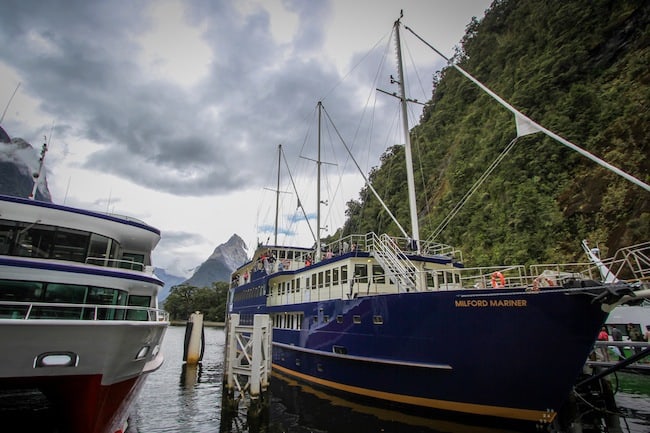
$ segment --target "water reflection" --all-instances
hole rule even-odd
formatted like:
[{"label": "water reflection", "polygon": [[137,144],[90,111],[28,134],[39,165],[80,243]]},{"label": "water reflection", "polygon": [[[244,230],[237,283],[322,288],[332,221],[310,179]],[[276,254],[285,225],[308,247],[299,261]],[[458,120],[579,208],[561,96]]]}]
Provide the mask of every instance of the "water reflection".
[{"label": "water reflection", "polygon": [[274,374],[271,383],[271,402],[269,426],[268,432],[291,431],[303,431],[308,427],[310,431],[339,432],[344,431],[398,433],[407,431],[413,433],[517,433],[536,430],[535,426],[522,427],[512,430],[506,426],[492,427],[474,424],[465,416],[462,421],[451,418],[434,418],[406,413],[397,408],[383,407],[368,405],[326,392],[298,382],[282,375]]},{"label": "water reflection", "polygon": [[202,363],[191,365],[183,364],[180,377],[180,383],[181,387],[187,389],[191,389],[200,381],[200,377],[202,372]]}]

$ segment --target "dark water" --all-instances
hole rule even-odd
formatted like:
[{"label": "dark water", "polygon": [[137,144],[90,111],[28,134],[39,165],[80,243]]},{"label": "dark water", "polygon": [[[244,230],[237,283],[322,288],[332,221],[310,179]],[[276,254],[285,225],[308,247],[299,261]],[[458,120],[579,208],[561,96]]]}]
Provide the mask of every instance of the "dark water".
[{"label": "dark water", "polygon": [[[248,418],[246,408],[241,404],[239,411],[230,415],[222,413],[221,391],[225,334],[221,328],[205,328],[206,348],[203,360],[198,368],[187,369],[182,362],[185,327],[169,327],[163,346],[166,360],[162,367],[148,378],[132,410],[127,433],[308,433],[336,433],[343,432],[366,433],[524,433],[524,429],[470,425],[464,417],[459,420],[423,418],[405,414],[393,409],[370,407],[285,379],[272,376],[269,403],[261,418]],[[621,421],[622,431],[630,433],[650,433],[650,376],[619,374],[612,381],[612,386],[617,389],[616,400],[620,410],[625,416]],[[7,431],[63,433],[52,429],[54,414],[48,410],[47,403],[37,392],[16,396],[6,392],[0,394],[0,432],[14,420],[21,428]]]}]

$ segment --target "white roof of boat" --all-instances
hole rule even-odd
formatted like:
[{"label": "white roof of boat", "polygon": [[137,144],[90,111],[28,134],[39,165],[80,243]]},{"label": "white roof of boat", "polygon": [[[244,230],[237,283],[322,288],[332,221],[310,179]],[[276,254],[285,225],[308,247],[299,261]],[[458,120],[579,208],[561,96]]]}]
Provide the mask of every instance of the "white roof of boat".
[{"label": "white roof of boat", "polygon": [[151,250],[156,246],[160,239],[160,231],[153,227],[137,219],[133,218],[92,211],[46,202],[16,197],[0,195],[0,219],[19,221],[28,223],[45,224],[91,232],[106,236],[116,240],[126,249]]}]

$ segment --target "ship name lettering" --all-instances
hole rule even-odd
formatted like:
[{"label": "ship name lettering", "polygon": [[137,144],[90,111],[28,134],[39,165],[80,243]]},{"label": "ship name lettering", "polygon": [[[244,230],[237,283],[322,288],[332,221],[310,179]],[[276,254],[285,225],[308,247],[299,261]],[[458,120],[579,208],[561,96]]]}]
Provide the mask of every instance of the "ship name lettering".
[{"label": "ship name lettering", "polygon": [[527,307],[527,300],[523,299],[510,299],[500,300],[492,299],[488,300],[482,299],[471,299],[467,300],[455,300],[455,306],[458,307]]}]

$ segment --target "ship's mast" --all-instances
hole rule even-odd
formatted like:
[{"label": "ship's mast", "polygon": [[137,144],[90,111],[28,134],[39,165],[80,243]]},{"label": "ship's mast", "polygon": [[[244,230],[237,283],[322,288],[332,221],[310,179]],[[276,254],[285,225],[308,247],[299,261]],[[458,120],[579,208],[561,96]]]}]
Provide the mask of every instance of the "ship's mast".
[{"label": "ship's mast", "polygon": [[280,143],[278,146],[278,169],[277,173],[276,196],[275,216],[274,239],[274,245],[278,245],[277,237],[278,231],[279,204],[280,184],[280,169],[282,149],[282,145]]},{"label": "ship's mast", "polygon": [[405,90],[405,76],[403,70],[400,34],[399,29],[401,16],[394,24],[394,28],[396,36],[396,40],[398,63],[398,76],[397,83],[399,87],[399,95],[401,107],[405,147],[405,151],[408,191],[411,220],[411,225],[412,239],[414,246],[418,253],[420,252],[419,229],[414,180],[411,145],[410,140],[407,111],[407,102]]},{"label": "ship's mast", "polygon": [[321,129],[322,107],[322,103],[320,100],[318,103],[318,140],[317,163],[317,210],[316,233],[316,248],[314,260],[316,262],[320,261],[321,257],[321,182]]}]

